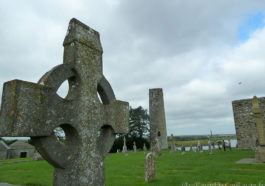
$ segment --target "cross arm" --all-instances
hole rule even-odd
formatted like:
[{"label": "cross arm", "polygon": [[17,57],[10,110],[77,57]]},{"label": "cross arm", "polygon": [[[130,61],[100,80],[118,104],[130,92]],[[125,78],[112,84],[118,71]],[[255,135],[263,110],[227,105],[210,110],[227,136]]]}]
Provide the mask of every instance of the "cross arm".
[{"label": "cross arm", "polygon": [[104,105],[104,115],[103,113],[104,119],[104,124],[110,125],[113,129],[115,134],[116,133],[128,133],[129,129],[129,103],[127,102],[117,100],[113,100],[109,105]]},{"label": "cross arm", "polygon": [[51,133],[42,125],[40,120],[41,116],[41,108],[43,95],[51,91],[51,88],[46,86],[19,80],[13,80],[8,82],[4,83],[3,89],[2,102],[0,116],[0,136],[22,136],[20,137],[27,136],[46,136]]}]

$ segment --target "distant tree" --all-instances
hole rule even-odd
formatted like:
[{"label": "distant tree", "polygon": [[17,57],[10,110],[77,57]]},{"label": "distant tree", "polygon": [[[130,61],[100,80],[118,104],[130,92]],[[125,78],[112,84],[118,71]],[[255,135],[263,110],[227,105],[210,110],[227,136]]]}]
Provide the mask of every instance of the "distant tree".
[{"label": "distant tree", "polygon": [[149,140],[148,140],[150,135],[149,118],[149,114],[148,116],[147,110],[140,106],[136,108],[134,108],[130,107],[129,112],[129,133],[125,135],[124,134],[118,135],[114,142],[114,144],[111,150],[111,152],[116,152],[118,148],[122,150],[123,144],[123,137],[125,136],[127,141],[126,141],[128,149],[133,149],[133,143],[135,140],[137,148],[143,148],[143,144],[145,143],[148,149],[150,147]]},{"label": "distant tree", "polygon": [[140,106],[134,109],[131,107],[130,106],[129,115],[129,130],[130,128],[128,135],[129,138],[138,138],[142,139],[145,135],[146,138],[147,136],[148,135],[150,130],[149,125],[149,116],[146,109],[144,109]]}]

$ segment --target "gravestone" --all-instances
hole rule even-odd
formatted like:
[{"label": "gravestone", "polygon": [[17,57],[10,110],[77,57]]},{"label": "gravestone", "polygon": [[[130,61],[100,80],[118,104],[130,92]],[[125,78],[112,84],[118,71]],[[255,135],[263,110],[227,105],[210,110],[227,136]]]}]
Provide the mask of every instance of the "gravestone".
[{"label": "gravestone", "polygon": [[264,123],[259,104],[259,101],[257,97],[255,96],[254,96],[252,101],[254,117],[256,121],[257,134],[258,138],[258,144],[255,155],[255,161],[258,163],[265,163],[265,138]]},{"label": "gravestone", "polygon": [[170,153],[172,153],[176,152],[175,142],[173,134],[171,134],[171,148]]},{"label": "gravestone", "polygon": [[211,156],[212,153],[212,145],[210,139],[208,141],[208,151]]},{"label": "gravestone", "polygon": [[192,145],[190,145],[190,146],[190,150],[192,153],[193,149]]},{"label": "gravestone", "polygon": [[185,146],[183,144],[181,147],[181,153],[182,155],[185,154]]},{"label": "gravestone", "polygon": [[201,141],[198,141],[197,146],[198,151],[201,152],[202,152],[202,146],[200,142]]},{"label": "gravestone", "polygon": [[158,156],[160,157],[162,155],[161,144],[160,140],[159,140],[157,136],[155,142],[156,140],[156,142],[153,148],[152,147],[152,152],[153,152]]},{"label": "gravestone", "polygon": [[[108,153],[114,142],[116,133],[128,133],[129,104],[127,102],[117,101],[110,85],[104,76],[102,70],[102,49],[98,32],[92,29],[75,19],[72,19],[69,24],[68,31],[63,44],[64,48],[64,55],[63,64],[56,66],[42,77],[37,84],[19,80],[13,80],[5,83],[3,87],[3,93],[0,120],[0,136],[30,136],[33,144],[44,159],[48,161],[54,168],[54,173],[53,186],[70,186],[105,185],[105,177],[104,158]],[[68,94],[64,99],[56,94],[59,87],[66,79],[69,84],[69,89]],[[64,131],[66,135],[66,143],[59,142],[53,132],[56,127],[61,127]],[[97,92],[102,100],[98,98]]]},{"label": "gravestone", "polygon": [[138,152],[137,151],[137,149],[135,141],[134,140],[133,145],[134,153]]},{"label": "gravestone", "polygon": [[122,153],[123,152],[125,156],[128,156],[128,152],[126,144],[126,138],[125,137],[123,138],[124,142]]},{"label": "gravestone", "polygon": [[143,148],[144,154],[146,154],[147,150],[145,143],[144,144]]},{"label": "gravestone", "polygon": [[231,152],[232,149],[231,144],[231,140],[229,138],[228,143],[228,147]]},{"label": "gravestone", "polygon": [[145,164],[145,181],[148,182],[149,182],[155,179],[156,175],[155,159],[155,157],[153,153],[151,152],[149,152],[146,157]]}]

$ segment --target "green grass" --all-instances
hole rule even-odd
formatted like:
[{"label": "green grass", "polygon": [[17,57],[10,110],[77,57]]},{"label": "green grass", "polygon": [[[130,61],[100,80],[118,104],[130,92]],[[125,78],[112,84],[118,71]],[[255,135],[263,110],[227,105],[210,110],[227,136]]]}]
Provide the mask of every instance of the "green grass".
[{"label": "green grass", "polygon": [[2,162],[11,162],[24,161],[32,161],[32,158],[19,158],[15,159],[12,159],[2,160]]},{"label": "green grass", "polygon": [[[156,180],[147,184],[144,180],[145,162],[145,155],[141,152],[135,153],[130,153],[129,156],[125,156],[121,153],[105,157],[106,175],[106,186],[133,185],[159,185],[163,186],[172,185],[181,185],[185,183],[193,184],[198,183],[204,184],[217,183],[226,183],[227,186],[234,183],[249,184],[265,184],[265,164],[254,164],[250,165],[244,164],[235,164],[236,161],[245,158],[254,158],[254,152],[233,149],[231,152],[227,151],[225,152],[217,150],[214,151],[213,155],[209,155],[206,150],[202,153],[188,152],[184,155],[182,155],[178,152],[171,155],[168,151],[163,151],[163,155],[159,158],[156,158],[156,163],[157,173]],[[52,167],[44,161],[34,161],[30,162],[26,162],[13,164],[0,164],[0,182],[5,182],[24,185],[52,185]]]}]

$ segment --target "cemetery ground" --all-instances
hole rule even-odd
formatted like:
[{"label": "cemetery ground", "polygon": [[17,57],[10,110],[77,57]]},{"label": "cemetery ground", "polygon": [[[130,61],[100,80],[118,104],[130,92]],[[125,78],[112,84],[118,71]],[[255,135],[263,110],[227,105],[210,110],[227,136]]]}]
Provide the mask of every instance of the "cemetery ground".
[{"label": "cemetery ground", "polygon": [[[169,150],[164,150],[161,157],[156,157],[156,180],[147,184],[144,179],[145,165],[145,156],[142,151],[137,152],[136,154],[132,152],[127,157],[122,153],[116,153],[109,155],[105,158],[106,174],[106,185],[112,186],[133,185],[159,185],[163,186],[170,185],[185,185],[192,184],[197,185],[221,183],[229,185],[237,183],[237,186],[247,184],[265,185],[265,164],[236,164],[235,162],[244,158],[254,158],[254,151],[246,150],[238,150],[233,147],[232,151],[219,151],[218,149],[214,150],[213,155],[209,155],[207,150],[202,153],[196,152],[187,152],[182,156],[179,150],[175,153],[169,153]],[[52,186],[52,180],[53,168],[45,160],[37,161],[32,161],[17,163],[11,163],[10,160],[4,161],[0,165],[0,182],[5,182],[22,185],[35,186]],[[12,161],[31,160],[29,159],[18,159]]]}]

